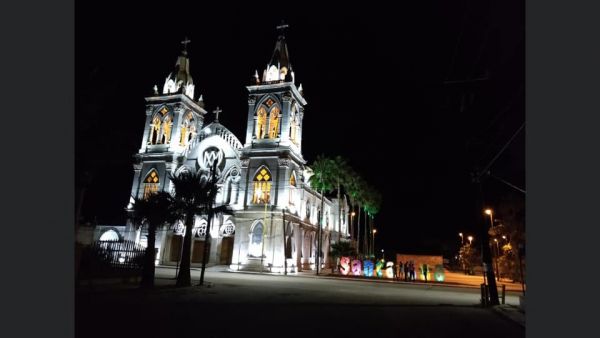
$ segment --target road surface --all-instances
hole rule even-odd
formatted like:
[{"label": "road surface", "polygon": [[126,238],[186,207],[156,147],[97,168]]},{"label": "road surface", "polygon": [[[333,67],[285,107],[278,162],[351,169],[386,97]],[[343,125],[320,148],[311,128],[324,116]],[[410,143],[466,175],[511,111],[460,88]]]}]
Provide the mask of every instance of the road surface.
[{"label": "road surface", "polygon": [[[478,289],[419,284],[385,283],[319,278],[309,275],[283,276],[207,271],[205,278],[211,287],[174,288],[174,270],[158,268],[157,273],[157,285],[154,290],[146,291],[131,287],[114,288],[97,286],[92,290],[84,285],[76,295],[76,337],[300,337],[343,336],[350,337],[370,335],[380,337],[525,337],[525,329],[489,310],[479,307],[479,293]],[[517,295],[509,295],[506,302],[518,304]],[[199,271],[192,271],[194,285],[198,281]]]}]

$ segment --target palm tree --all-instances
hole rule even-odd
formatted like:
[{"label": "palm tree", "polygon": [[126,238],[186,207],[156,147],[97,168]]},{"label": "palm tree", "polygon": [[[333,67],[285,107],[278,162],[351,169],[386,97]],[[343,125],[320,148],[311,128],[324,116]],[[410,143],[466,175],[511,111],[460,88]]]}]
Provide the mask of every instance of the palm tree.
[{"label": "palm tree", "polygon": [[318,239],[316,261],[316,273],[319,274],[320,263],[321,247],[324,207],[324,193],[329,192],[332,190],[334,182],[333,175],[334,162],[323,155],[319,155],[311,167],[314,173],[314,175],[309,178],[310,186],[312,187],[320,193],[321,197],[321,214],[319,218]]},{"label": "palm tree", "polygon": [[[362,178],[358,182],[357,192],[358,190],[357,200],[359,209],[358,222],[358,227],[360,232],[361,220],[361,216],[365,210],[366,204],[368,201],[367,189],[368,187],[366,182]],[[367,248],[366,243],[366,239],[368,238],[366,221],[364,224],[363,247],[363,255],[365,255]],[[360,247],[360,236],[357,241],[359,241],[358,246]],[[361,250],[359,249],[359,254]]]},{"label": "palm tree", "polygon": [[377,191],[372,188],[370,188],[367,193],[368,197],[367,203],[365,205],[365,211],[370,221],[370,236],[372,236],[373,243],[371,249],[371,253],[373,256],[374,252],[373,223],[375,215],[378,214],[381,207],[381,195]]},{"label": "palm tree", "polygon": [[330,256],[334,258],[337,261],[338,258],[346,256],[347,257],[353,257],[356,255],[356,251],[354,247],[352,246],[350,242],[346,241],[340,241],[333,244],[332,244],[330,252]]},{"label": "palm tree", "polygon": [[347,173],[349,167],[345,159],[340,156],[336,156],[333,162],[333,170],[335,185],[337,189],[338,209],[338,235],[337,242],[339,242],[341,238],[341,224],[342,220],[341,203],[341,198],[340,191],[342,186],[347,186],[347,180],[348,182]]},{"label": "palm tree", "polygon": [[171,224],[176,221],[178,216],[173,210],[174,202],[173,197],[167,192],[162,191],[150,194],[146,199],[135,199],[134,206],[134,219],[138,220],[140,225],[147,224],[148,230],[147,245],[145,254],[143,274],[141,284],[142,287],[150,287],[154,286],[155,267],[155,249],[156,233],[157,229],[169,223]]},{"label": "palm tree", "polygon": [[180,271],[177,277],[176,286],[191,286],[190,268],[191,244],[191,235],[196,215],[208,215],[207,227],[205,235],[205,240],[203,260],[200,283],[203,284],[204,274],[209,250],[209,236],[212,218],[219,213],[227,213],[231,214],[229,207],[225,206],[214,207],[214,200],[219,188],[217,184],[218,177],[215,173],[215,167],[214,165],[209,174],[199,171],[194,173],[186,171],[177,176],[169,175],[175,190],[175,197],[176,212],[184,219],[185,231],[180,267]]},{"label": "palm tree", "polygon": [[[353,211],[358,205],[359,209],[357,232],[356,247],[358,252],[360,253],[360,214],[361,193],[361,179],[358,175],[352,168],[348,168],[348,171],[346,175],[346,182],[351,204]],[[354,240],[353,229],[351,231],[351,239]],[[353,225],[351,223],[351,228]]]},{"label": "palm tree", "polygon": [[370,257],[371,253],[370,244],[372,234],[373,236],[372,230],[370,226],[369,219],[369,214],[372,202],[372,190],[369,186],[365,186],[363,193],[363,201],[364,221],[365,230],[364,245],[364,249],[367,256]]},{"label": "palm tree", "polygon": [[[183,245],[179,270],[176,286],[191,286],[190,265],[190,256],[192,248],[192,230],[194,226],[194,220],[197,215],[206,214],[206,209],[208,193],[207,192],[207,181],[201,172],[192,173],[188,171],[180,173],[178,176],[168,175],[175,189],[176,210],[184,221],[185,229],[185,233],[183,237]],[[206,233],[210,230],[207,226]]]},{"label": "palm tree", "polygon": [[[361,198],[360,181],[361,179],[355,171],[350,168],[347,174],[347,179],[348,189],[350,200],[351,205],[353,211],[358,205],[359,213],[357,220],[357,227],[356,246],[357,252],[360,256],[360,204]],[[351,235],[352,240],[354,240],[352,233]]]},{"label": "palm tree", "polygon": [[216,173],[216,168],[217,162],[214,160],[210,173],[210,178],[207,182],[206,188],[207,195],[205,200],[206,204],[205,209],[208,215],[207,230],[205,233],[205,241],[204,252],[199,285],[203,285],[206,266],[209,254],[209,242],[210,244],[209,230],[211,226],[211,222],[215,215],[222,214],[233,214],[232,209],[227,205],[214,206],[215,199],[219,189],[219,186],[217,185],[218,177]]}]

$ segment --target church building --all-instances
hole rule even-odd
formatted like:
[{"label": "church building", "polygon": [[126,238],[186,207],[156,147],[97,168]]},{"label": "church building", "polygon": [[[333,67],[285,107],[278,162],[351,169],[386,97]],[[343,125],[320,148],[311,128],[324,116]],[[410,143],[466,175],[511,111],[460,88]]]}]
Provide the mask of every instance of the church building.
[{"label": "church building", "polygon": [[[325,198],[322,211],[320,194],[310,186],[309,181],[312,172],[302,154],[303,120],[307,103],[303,96],[302,85],[298,87],[290,60],[285,37],[281,28],[273,53],[261,77],[257,71],[248,87],[248,104],[245,139],[243,143],[219,121],[219,108],[214,111],[214,120],[209,123],[202,96],[196,97],[196,89],[190,71],[190,59],[185,47],[189,40],[183,41],[184,48],[172,71],[166,78],[161,91],[155,86],[153,95],[146,98],[146,119],[141,146],[135,157],[133,182],[128,210],[134,210],[134,198],[142,198],[155,191],[174,191],[167,174],[177,175],[185,171],[193,172],[208,170],[216,160],[219,189],[215,205],[228,204],[234,211],[234,215],[218,215],[212,220],[210,230],[205,216],[197,214],[192,235],[191,267],[201,266],[205,234],[209,231],[209,265],[227,265],[233,270],[243,270],[281,272],[287,267],[287,272],[315,269],[315,263],[319,217],[323,217],[321,262],[327,263],[330,245],[340,239],[348,238],[348,205],[345,199],[340,200]],[[181,257],[184,226],[180,222],[158,232],[156,240],[156,263],[163,265],[176,265]],[[100,238],[118,237],[146,245],[146,229],[128,220],[126,227],[105,229]],[[238,117],[243,124],[242,112],[230,112]]]}]

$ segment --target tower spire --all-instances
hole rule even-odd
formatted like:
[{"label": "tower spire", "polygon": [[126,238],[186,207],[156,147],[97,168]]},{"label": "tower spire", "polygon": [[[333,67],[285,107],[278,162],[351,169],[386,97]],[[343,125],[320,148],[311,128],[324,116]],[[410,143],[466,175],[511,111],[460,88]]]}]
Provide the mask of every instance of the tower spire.
[{"label": "tower spire", "polygon": [[186,56],[187,56],[187,45],[192,41],[187,38],[187,35],[182,42],[181,40],[181,44],[183,45],[183,49],[182,54]]},{"label": "tower spire", "polygon": [[277,26],[276,25],[276,29],[280,31],[279,35],[283,37],[285,36],[285,29],[290,27],[289,26],[289,25],[285,23],[283,19],[282,18],[281,24]]},{"label": "tower spire", "polygon": [[189,61],[187,49],[187,45],[192,41],[185,37],[185,39],[180,42],[183,46],[181,54],[178,58],[173,71],[168,75],[163,88],[163,94],[171,94],[180,92],[193,99],[194,95],[194,84],[189,69]]},{"label": "tower spire", "polygon": [[280,81],[293,82],[292,67],[289,59],[289,55],[285,38],[284,30],[290,26],[282,20],[281,24],[276,27],[279,32],[279,34],[274,51],[265,71],[265,75],[262,81]]}]

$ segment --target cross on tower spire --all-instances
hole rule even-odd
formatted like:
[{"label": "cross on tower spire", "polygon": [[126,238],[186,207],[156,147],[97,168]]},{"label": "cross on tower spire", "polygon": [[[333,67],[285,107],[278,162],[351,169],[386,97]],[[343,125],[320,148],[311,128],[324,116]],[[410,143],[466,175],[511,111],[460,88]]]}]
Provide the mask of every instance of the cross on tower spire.
[{"label": "cross on tower spire", "polygon": [[276,26],[277,30],[281,31],[280,32],[280,35],[283,36],[284,34],[284,30],[290,26],[283,21],[285,20],[282,20],[280,25]]},{"label": "cross on tower spire", "polygon": [[223,111],[217,106],[215,110],[212,112],[216,115],[215,122],[219,122],[218,121],[219,114]]},{"label": "cross on tower spire", "polygon": [[184,48],[184,54],[187,54],[187,44],[188,44],[192,41],[188,39],[187,36],[186,36],[182,42],[181,40],[181,44],[183,44]]}]

